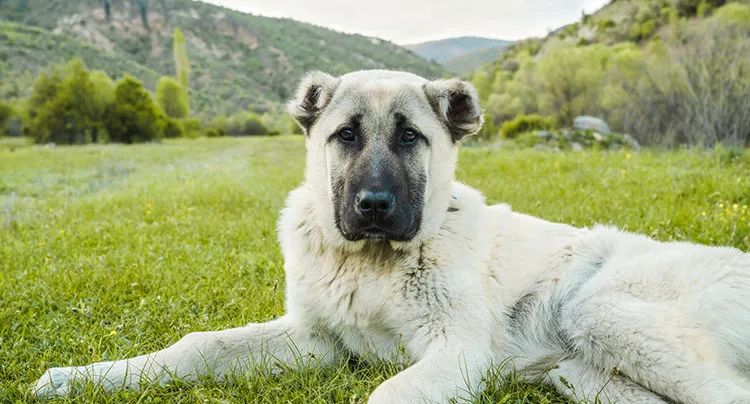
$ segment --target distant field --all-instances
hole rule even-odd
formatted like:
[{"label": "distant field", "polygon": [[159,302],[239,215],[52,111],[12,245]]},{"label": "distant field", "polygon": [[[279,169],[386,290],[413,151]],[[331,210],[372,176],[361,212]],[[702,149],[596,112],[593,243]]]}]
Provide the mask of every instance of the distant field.
[{"label": "distant field", "polygon": [[[66,366],[137,355],[163,348],[189,332],[227,328],[270,319],[283,313],[283,261],[276,240],[275,223],[287,192],[303,180],[304,143],[301,137],[169,141],[159,145],[14,148],[0,142],[0,402],[29,401],[28,388],[48,366]],[[462,150],[458,178],[483,191],[490,202],[508,202],[518,211],[579,226],[606,223],[651,235],[659,240],[685,240],[750,249],[750,152],[740,156],[711,152],[583,152],[562,154],[478,149]],[[147,387],[144,391],[107,394],[89,388],[73,402],[183,402],[234,403],[323,402],[352,403],[365,402],[370,391],[399,369],[350,364],[327,370],[314,369],[260,377],[239,377],[227,385],[208,380],[197,385]],[[477,402],[550,403],[563,401],[548,389],[490,378],[490,390]]]}]

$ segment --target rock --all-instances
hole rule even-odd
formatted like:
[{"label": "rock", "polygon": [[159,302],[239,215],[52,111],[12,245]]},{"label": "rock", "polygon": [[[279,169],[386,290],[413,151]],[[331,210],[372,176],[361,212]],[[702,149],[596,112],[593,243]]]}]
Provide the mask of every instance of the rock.
[{"label": "rock", "polygon": [[639,142],[630,135],[628,134],[624,134],[623,137],[626,143],[631,149],[636,150],[640,150],[641,148]]},{"label": "rock", "polygon": [[571,148],[572,151],[580,151],[584,150],[584,146],[581,144],[577,142],[573,142],[575,143],[572,143]]},{"label": "rock", "polygon": [[550,132],[548,131],[542,130],[537,132],[538,137],[544,140],[545,141],[550,139],[553,138],[554,135]]},{"label": "rock", "polygon": [[595,140],[599,142],[602,142],[600,141],[604,140],[604,136],[597,132],[593,132],[592,134]]},{"label": "rock", "polygon": [[612,132],[607,123],[603,120],[595,117],[589,116],[578,116],[574,120],[573,128],[580,130],[591,130],[599,133],[605,135],[610,135]]}]

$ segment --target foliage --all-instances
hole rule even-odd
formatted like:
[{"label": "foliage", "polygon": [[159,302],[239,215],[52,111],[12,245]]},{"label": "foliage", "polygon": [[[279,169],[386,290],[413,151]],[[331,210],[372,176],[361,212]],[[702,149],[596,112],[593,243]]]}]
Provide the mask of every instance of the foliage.
[{"label": "foliage", "polygon": [[11,104],[4,102],[0,100],[0,137],[2,137],[6,132],[7,125],[13,115],[15,115],[15,110]]},{"label": "foliage", "polygon": [[210,128],[206,130],[206,136],[209,137],[221,137],[225,136],[225,131],[221,128]]},{"label": "foliage", "polygon": [[555,125],[553,119],[540,116],[540,115],[533,114],[531,115],[519,115],[514,119],[503,123],[500,130],[500,136],[507,139],[511,139],[516,137],[520,134],[536,130],[546,130],[553,129]]},{"label": "foliage", "polygon": [[[283,314],[285,282],[282,257],[275,234],[278,215],[288,192],[300,185],[304,171],[305,141],[300,137],[177,140],[127,147],[68,148],[0,150],[0,259],[0,340],[14,342],[0,344],[0,403],[34,402],[28,387],[48,367],[127,358],[162,349],[193,331],[219,330],[271,319]],[[547,153],[463,148],[459,158],[458,179],[483,192],[489,203],[507,202],[515,211],[581,227],[603,223],[666,241],[690,241],[750,250],[750,154],[720,159],[714,152],[690,150],[683,151]],[[377,385],[400,370],[398,366],[345,361],[328,370],[314,366],[301,370],[227,376],[228,382],[210,379],[161,387],[156,382],[137,391],[108,392],[84,387],[79,397],[54,400],[59,403],[152,402],[293,403],[315,401],[336,403],[365,402]],[[488,390],[472,401],[479,403],[570,403],[547,388],[492,373],[487,378]]]},{"label": "foliage", "polygon": [[101,73],[93,78],[80,60],[74,60],[63,69],[58,69],[49,74],[40,75],[27,102],[26,113],[27,118],[25,130],[37,143],[78,144],[106,141],[107,136],[104,130],[104,116],[111,103],[111,97],[106,93],[111,90],[105,74]]},{"label": "foliage", "polygon": [[741,148],[750,144],[750,59],[736,56],[750,54],[750,33],[745,30],[718,27],[707,37],[693,37],[695,45],[678,53],[669,52],[652,58],[642,71],[643,82],[631,90],[632,97],[626,107],[626,112],[629,116],[626,129],[645,137],[665,136],[662,140],[675,144],[695,144],[709,146],[721,143]]},{"label": "foliage", "polygon": [[747,29],[750,28],[750,6],[738,3],[730,3],[716,10],[711,20],[719,25],[735,25],[741,28]]},{"label": "foliage", "polygon": [[498,135],[498,131],[497,127],[495,123],[495,118],[490,114],[485,114],[484,118],[485,118],[484,124],[478,133],[469,140],[472,141],[475,139],[482,141],[491,141],[495,140]]},{"label": "foliage", "polygon": [[111,141],[129,144],[157,140],[163,136],[166,122],[161,113],[149,94],[143,87],[142,83],[133,77],[126,76],[115,86],[115,102],[107,116],[106,125]]},{"label": "foliage", "polygon": [[612,28],[616,27],[616,23],[611,19],[607,18],[609,19],[605,19],[597,21],[597,30],[600,32],[604,32],[611,28]]},{"label": "foliage", "polygon": [[[173,46],[173,55],[176,74],[178,80],[183,89],[186,106],[189,105],[188,93],[189,85],[190,66],[186,49],[185,38],[180,28],[176,28],[174,33]],[[187,115],[186,112],[183,117]]]},{"label": "foliage", "polygon": [[270,132],[269,128],[264,124],[261,117],[251,112],[241,112],[231,116],[227,121],[225,129],[227,134],[231,136],[251,136],[268,135]]},{"label": "foliage", "polygon": [[[745,117],[750,98],[745,95],[750,87],[750,67],[747,48],[750,23],[750,6],[740,2],[707,1],[702,8],[712,8],[711,16],[687,21],[672,0],[655,0],[647,2],[613,2],[589,18],[591,33],[578,39],[559,40],[555,34],[542,41],[522,41],[510,47],[505,54],[486,68],[472,74],[471,79],[477,87],[486,111],[498,126],[520,115],[536,114],[553,117],[561,127],[571,126],[575,116],[590,115],[604,119],[617,132],[630,134],[643,144],[672,146],[684,144],[711,146],[718,142],[736,145],[746,144],[750,127]],[[702,3],[698,0],[693,11],[687,11],[693,19]],[[518,69],[504,69],[504,64],[517,61]]]},{"label": "foliage", "polygon": [[163,117],[164,121],[164,128],[163,130],[165,138],[180,138],[185,137],[185,129],[183,126],[182,122],[178,119],[167,116]]},{"label": "foliage", "polygon": [[189,109],[189,100],[187,91],[181,84],[171,77],[167,76],[163,76],[157,81],[155,97],[157,104],[168,117],[180,119],[184,118],[188,115]]},{"label": "foliage", "polygon": [[185,136],[191,138],[195,138],[201,136],[203,128],[200,120],[196,118],[189,118],[181,120],[185,131]]}]

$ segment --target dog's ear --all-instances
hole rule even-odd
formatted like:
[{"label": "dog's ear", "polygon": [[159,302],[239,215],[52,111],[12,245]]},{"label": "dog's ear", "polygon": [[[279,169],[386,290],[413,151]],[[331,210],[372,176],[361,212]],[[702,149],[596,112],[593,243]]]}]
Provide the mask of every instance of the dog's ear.
[{"label": "dog's ear", "polygon": [[434,110],[447,126],[455,143],[467,136],[475,134],[481,129],[484,119],[476,89],[470,83],[456,79],[442,79],[428,82],[424,84],[424,91]]},{"label": "dog's ear", "polygon": [[294,97],[288,104],[288,111],[304,130],[306,134],[309,134],[309,129],[316,121],[325,107],[329,102],[338,84],[338,80],[330,75],[319,71],[314,71],[305,75],[300,82]]}]

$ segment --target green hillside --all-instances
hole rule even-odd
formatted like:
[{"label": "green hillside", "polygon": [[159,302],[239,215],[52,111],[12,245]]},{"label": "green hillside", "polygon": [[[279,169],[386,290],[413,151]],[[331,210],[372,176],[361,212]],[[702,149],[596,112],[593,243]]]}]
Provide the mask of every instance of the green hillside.
[{"label": "green hillside", "polygon": [[[566,130],[574,125],[574,118],[586,115],[604,119],[615,132],[627,133],[646,145],[692,145],[713,146],[719,143],[735,147],[750,146],[750,7],[750,1],[700,0],[613,0],[597,12],[552,32],[545,38],[528,39],[510,46],[501,56],[472,74],[470,78],[478,89],[487,113],[483,137],[491,140],[500,134],[525,135],[524,142],[533,144],[539,140],[532,135],[539,130]],[[541,127],[533,122],[554,122],[555,128]]]},{"label": "green hillside", "polygon": [[[227,115],[250,106],[257,108],[280,103],[289,97],[297,80],[305,71],[319,69],[338,75],[353,70],[379,68],[406,70],[429,77],[439,77],[444,69],[390,42],[358,35],[345,34],[292,20],[255,16],[196,1],[186,0],[163,0],[147,2],[139,0],[91,0],[69,1],[31,0],[5,0],[0,3],[0,39],[0,66],[3,72],[0,87],[0,97],[8,99],[25,95],[34,73],[47,68],[50,64],[78,57],[84,60],[88,68],[104,70],[115,78],[127,72],[141,79],[151,90],[158,76],[175,74],[172,59],[172,36],[175,28],[181,28],[185,34],[191,67],[190,83],[195,113],[204,119],[217,114]],[[109,17],[103,5],[109,5]]]}]

